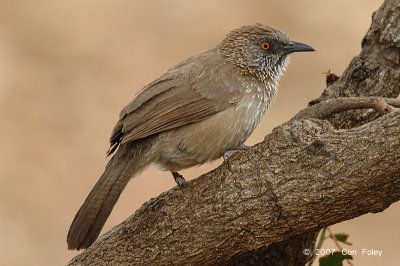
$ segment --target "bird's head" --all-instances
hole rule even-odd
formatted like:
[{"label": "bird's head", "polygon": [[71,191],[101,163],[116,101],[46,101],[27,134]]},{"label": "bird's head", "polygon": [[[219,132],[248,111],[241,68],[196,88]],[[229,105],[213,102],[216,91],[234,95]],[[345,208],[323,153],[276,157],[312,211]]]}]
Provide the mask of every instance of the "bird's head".
[{"label": "bird's head", "polygon": [[221,50],[229,62],[241,68],[243,72],[254,75],[259,79],[263,81],[267,80],[278,81],[289,61],[289,54],[294,52],[307,51],[315,51],[312,47],[302,43],[290,41],[286,34],[272,27],[259,24],[244,26],[233,31],[226,36],[217,47]]}]

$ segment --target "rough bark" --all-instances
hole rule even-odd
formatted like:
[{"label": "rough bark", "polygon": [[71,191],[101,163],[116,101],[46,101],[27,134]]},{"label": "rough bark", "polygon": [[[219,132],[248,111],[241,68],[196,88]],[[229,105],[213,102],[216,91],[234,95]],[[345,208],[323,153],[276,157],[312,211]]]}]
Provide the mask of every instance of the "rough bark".
[{"label": "rough bark", "polygon": [[[303,249],[313,247],[317,231],[325,226],[356,217],[366,213],[382,211],[400,199],[400,173],[398,164],[400,157],[400,112],[396,111],[384,116],[370,109],[347,111],[329,115],[327,121],[312,111],[330,103],[326,101],[318,107],[311,107],[300,115],[274,130],[263,142],[246,151],[236,154],[230,158],[230,170],[224,165],[190,182],[182,189],[174,188],[147,202],[129,218],[104,235],[90,247],[72,260],[70,265],[135,264],[143,265],[154,264],[214,264],[237,265],[259,264],[278,265],[303,265],[308,258],[302,254]],[[400,90],[400,72],[399,68],[400,54],[400,2],[396,0],[386,0],[382,6],[373,16],[373,22],[362,43],[363,49],[360,55],[354,58],[342,76],[328,87],[317,102],[331,98],[365,96],[397,97]],[[350,109],[356,109],[353,102]]]},{"label": "rough bark", "polygon": [[91,247],[76,258],[74,262],[101,264],[106,262],[125,263],[140,265],[152,263],[157,264],[189,264],[198,265],[221,264],[238,254],[257,249],[320,229],[325,226],[356,217],[369,212],[379,212],[400,199],[400,173],[398,163],[400,159],[400,112],[394,112],[358,128],[347,130],[336,130],[328,121],[316,120],[295,120],[277,128],[261,143],[249,150],[231,158],[230,170],[224,165],[188,183],[183,189],[175,188],[144,204],[135,214],[103,236]]},{"label": "rough bark", "polygon": [[[395,98],[400,94],[400,73],[399,69],[400,65],[400,1],[394,0],[386,0],[380,8],[373,14],[371,27],[362,41],[362,52],[352,60],[349,66],[340,78],[333,82],[325,89],[320,98],[311,102],[311,104],[326,99],[340,97],[377,96]],[[371,121],[377,118],[379,114],[371,110],[366,111],[349,111],[334,115],[329,120],[334,125],[339,128],[351,128]]]}]

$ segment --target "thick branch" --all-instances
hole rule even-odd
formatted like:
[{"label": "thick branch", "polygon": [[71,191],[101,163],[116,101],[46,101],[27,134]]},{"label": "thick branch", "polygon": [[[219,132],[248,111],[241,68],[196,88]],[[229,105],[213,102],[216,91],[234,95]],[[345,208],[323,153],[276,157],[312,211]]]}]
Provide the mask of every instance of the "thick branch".
[{"label": "thick branch", "polygon": [[396,99],[389,98],[371,97],[340,97],[336,98],[330,99],[320,102],[302,110],[292,118],[292,120],[299,119],[315,118],[316,119],[325,119],[331,115],[341,112],[349,110],[362,109],[373,109],[384,115],[385,114],[392,112],[396,110],[394,107],[400,107],[400,100]]},{"label": "thick branch", "polygon": [[132,216],[120,225],[114,228],[82,254],[74,259],[70,264],[101,264],[122,262],[132,264],[215,264],[223,262],[237,253],[253,250],[309,232],[314,232],[322,227],[359,216],[366,213],[382,211],[394,202],[400,199],[400,137],[400,112],[393,112],[373,122],[351,130],[335,130],[330,123],[319,120],[296,120],[275,129],[264,141],[251,150],[233,156],[230,161],[231,171],[224,165],[209,173],[190,182],[182,189],[175,188],[146,203]]},{"label": "thick branch", "polygon": [[[341,77],[325,89],[320,99],[326,100],[331,98],[342,97],[377,96],[381,97],[396,98],[400,92],[400,39],[397,37],[400,36],[400,1],[396,0],[386,0],[379,9],[373,14],[373,18],[371,26],[362,42],[362,50],[359,56],[355,57]],[[334,126],[338,128],[351,128],[371,121],[377,118],[380,114],[368,110],[349,111],[334,115],[329,119]]]}]

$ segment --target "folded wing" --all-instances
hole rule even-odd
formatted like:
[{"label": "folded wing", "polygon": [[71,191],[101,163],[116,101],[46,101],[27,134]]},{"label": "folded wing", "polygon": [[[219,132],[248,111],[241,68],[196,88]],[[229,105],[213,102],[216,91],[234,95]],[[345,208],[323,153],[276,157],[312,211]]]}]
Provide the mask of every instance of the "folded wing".
[{"label": "folded wing", "polygon": [[[226,75],[233,75],[225,68],[213,68],[212,62],[216,59],[207,57],[207,53],[199,55],[200,60],[193,60],[189,59],[169,70],[156,80],[144,88],[121,112],[119,120],[114,128],[110,141],[111,147],[108,153],[109,155],[117,148],[120,143],[124,143],[136,140],[174,128],[201,121],[219,112],[236,104],[240,98],[240,87],[242,83],[239,80],[230,84],[226,84],[223,80],[232,80],[232,76],[228,79]],[[207,64],[199,64],[198,61],[208,61]],[[199,67],[202,65],[207,65],[212,67],[205,68]],[[198,64],[189,63],[194,61]]]}]

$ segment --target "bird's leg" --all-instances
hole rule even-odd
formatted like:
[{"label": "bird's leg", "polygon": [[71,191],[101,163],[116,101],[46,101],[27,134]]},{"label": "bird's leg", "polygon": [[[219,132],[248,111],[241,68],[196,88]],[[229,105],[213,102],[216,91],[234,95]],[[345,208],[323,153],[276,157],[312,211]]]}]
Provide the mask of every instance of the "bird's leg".
[{"label": "bird's leg", "polygon": [[242,150],[246,150],[250,148],[251,148],[251,146],[247,146],[243,144],[241,144],[241,145],[231,150],[226,150],[223,154],[223,159],[224,161],[227,165],[230,170],[230,166],[228,160],[227,161],[228,157],[229,157],[238,151]]},{"label": "bird's leg", "polygon": [[177,183],[179,187],[182,187],[186,181],[182,175],[177,172],[171,172],[174,178],[176,183]]}]

